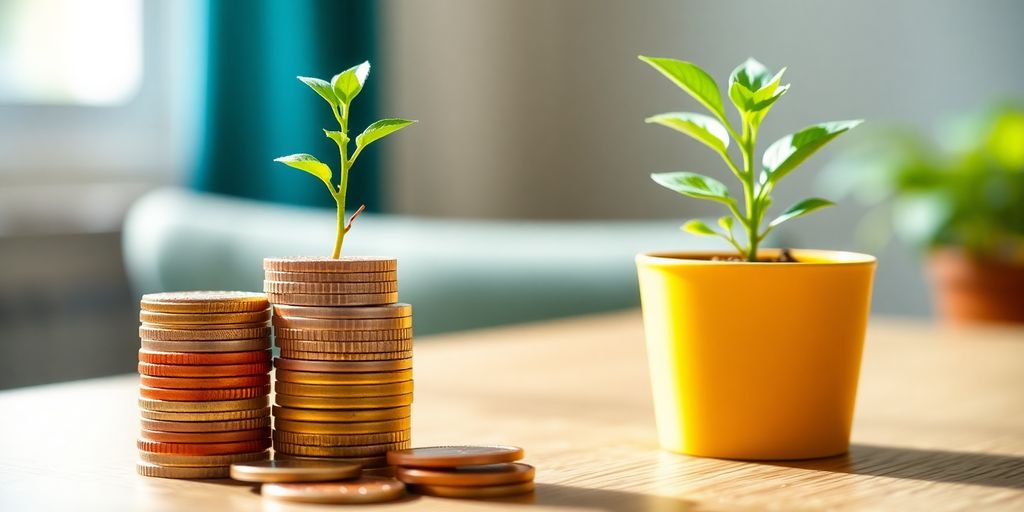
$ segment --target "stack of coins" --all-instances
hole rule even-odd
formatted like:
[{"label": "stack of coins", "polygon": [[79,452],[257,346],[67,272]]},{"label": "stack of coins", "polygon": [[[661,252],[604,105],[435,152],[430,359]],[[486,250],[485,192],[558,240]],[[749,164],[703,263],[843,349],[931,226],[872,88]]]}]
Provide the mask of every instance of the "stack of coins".
[{"label": "stack of coins", "polygon": [[419,494],[450,498],[482,499],[503,497],[533,492],[535,471],[532,466],[516,462],[524,456],[522,448],[506,446],[440,446],[395,451],[388,453],[389,462],[398,467],[394,470],[396,478],[405,483],[410,491]]},{"label": "stack of coins", "polygon": [[412,364],[412,309],[410,305],[397,303],[397,260],[384,258],[304,259],[265,259],[265,289],[274,308],[273,323],[280,356],[275,362],[274,450],[276,459],[323,459],[356,463],[367,469],[386,468],[386,452],[409,447],[411,406],[413,399]]},{"label": "stack of coins", "polygon": [[141,302],[140,327],[141,349],[139,353],[141,434],[137,444],[139,450],[138,473],[147,476],[174,478],[227,478],[231,463],[268,459],[270,444],[270,350],[269,304],[264,294],[243,292],[175,292],[144,295]]}]

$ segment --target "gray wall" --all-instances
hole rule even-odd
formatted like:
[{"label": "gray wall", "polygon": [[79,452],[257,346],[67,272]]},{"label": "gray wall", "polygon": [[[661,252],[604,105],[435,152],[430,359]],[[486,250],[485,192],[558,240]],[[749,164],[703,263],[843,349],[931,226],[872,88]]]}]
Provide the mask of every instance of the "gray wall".
[{"label": "gray wall", "polygon": [[[595,218],[685,217],[714,211],[660,189],[646,178],[654,170],[695,170],[729,179],[729,175],[706,149],[664,129],[642,124],[645,115],[671,110],[700,110],[692,100],[635,58],[640,53],[686,59],[703,65],[722,83],[734,65],[753,55],[773,69],[788,65],[791,92],[776,106],[762,131],[763,147],[778,137],[817,121],[865,117],[874,126],[903,121],[927,128],[948,114],[977,106],[994,97],[1024,93],[1024,68],[1018,65],[1024,44],[1024,1],[760,1],[468,0],[387,0],[381,33],[385,50],[380,75],[388,80],[385,105],[396,113],[424,121],[419,127],[389,141],[390,205],[400,213],[470,217]],[[876,288],[876,309],[884,312],[921,314],[929,310],[918,259],[901,246],[883,251]],[[857,249],[851,234],[862,212],[849,201],[832,210],[791,224],[783,233],[792,245]],[[776,203],[788,203],[814,192],[816,171],[839,149],[857,141],[854,132],[782,184]]]}]

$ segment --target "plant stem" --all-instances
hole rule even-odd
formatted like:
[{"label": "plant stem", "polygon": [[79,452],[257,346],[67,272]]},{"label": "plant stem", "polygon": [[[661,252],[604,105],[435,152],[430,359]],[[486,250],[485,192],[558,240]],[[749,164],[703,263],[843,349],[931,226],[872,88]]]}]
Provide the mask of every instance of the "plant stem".
[{"label": "plant stem", "polygon": [[759,226],[758,202],[755,194],[756,182],[757,178],[754,171],[753,158],[754,149],[756,142],[756,130],[750,126],[745,115],[743,121],[743,131],[744,135],[740,150],[743,154],[744,172],[744,192],[747,218],[746,223],[748,238],[748,244],[746,258],[748,262],[758,262]]},{"label": "plant stem", "polygon": [[339,105],[340,115],[336,115],[341,131],[345,136],[345,142],[339,145],[341,176],[337,194],[335,196],[337,207],[337,230],[335,246],[331,258],[336,259],[340,258],[345,235],[347,231],[345,228],[345,210],[350,163],[347,156],[348,148],[347,138],[348,110],[346,105]]}]

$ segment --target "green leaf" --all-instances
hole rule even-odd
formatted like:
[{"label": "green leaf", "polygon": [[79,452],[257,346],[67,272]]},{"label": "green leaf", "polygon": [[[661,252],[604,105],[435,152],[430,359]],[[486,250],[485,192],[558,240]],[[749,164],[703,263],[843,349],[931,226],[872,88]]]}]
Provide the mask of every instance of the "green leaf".
[{"label": "green leaf", "polygon": [[356,142],[357,148],[364,147],[377,140],[417,122],[416,120],[409,120],[394,118],[390,118],[377,121],[367,126],[361,134],[356,137]]},{"label": "green leaf", "polygon": [[718,233],[702,221],[694,219],[687,222],[681,226],[682,230],[689,233],[704,236],[720,236]]},{"label": "green leaf", "polygon": [[791,206],[780,215],[773,220],[768,225],[769,229],[773,228],[789,220],[803,216],[813,211],[826,207],[835,205],[829,200],[818,198],[807,198]]},{"label": "green leaf", "polygon": [[729,92],[729,97],[733,103],[740,112],[750,112],[754,104],[754,93],[738,82],[734,82],[730,85]]},{"label": "green leaf", "polygon": [[773,76],[763,64],[753,58],[748,58],[747,60],[735,68],[730,75],[729,79],[731,84],[739,84],[749,91],[755,92],[761,89],[767,85],[773,80]]},{"label": "green leaf", "polygon": [[295,154],[277,158],[274,161],[282,163],[289,166],[309,173],[317,177],[333,189],[331,185],[332,173],[330,167],[309,154]]},{"label": "green leaf", "polygon": [[[738,67],[730,78],[731,82],[729,93],[730,98],[739,111],[751,113],[757,112],[761,115],[753,116],[751,122],[758,127],[770,108],[789,88],[789,84],[780,87],[781,79],[787,68],[781,70],[773,76],[769,75],[767,70],[759,63],[752,61],[757,64],[754,69],[748,69],[745,73],[740,72],[744,65]],[[749,77],[746,73],[757,73]],[[759,71],[756,66],[761,66]]]},{"label": "green leaf", "polygon": [[653,116],[646,119],[646,123],[654,123],[674,129],[687,135],[705,144],[720,153],[725,153],[730,141],[728,133],[724,126],[713,118],[701,114],[682,112],[674,112]]},{"label": "green leaf", "polygon": [[775,183],[802,163],[819,149],[839,135],[861,124],[863,120],[852,120],[823,123],[808,127],[778,140],[768,147],[763,156],[762,163],[764,170],[761,180],[767,183]]},{"label": "green leaf", "polygon": [[733,229],[734,221],[734,217],[730,216],[723,216],[718,219],[718,223],[720,227],[722,227],[725,232],[731,236]]},{"label": "green leaf", "polygon": [[674,59],[639,56],[640,60],[646,62],[665,76],[703,105],[720,119],[725,119],[723,104],[717,84],[711,76],[695,64]]},{"label": "green leaf", "polygon": [[691,197],[716,201],[729,205],[735,206],[736,202],[729,194],[728,188],[720,182],[712,178],[695,173],[685,172],[651,173],[652,180],[664,187],[684,195]]},{"label": "green leaf", "polygon": [[335,141],[339,147],[343,146],[348,143],[350,139],[349,139],[347,135],[340,131],[335,131],[324,129],[324,132],[327,137]]},{"label": "green leaf", "polygon": [[349,105],[362,89],[366,79],[370,70],[370,66],[369,62],[365,61],[363,63],[352,67],[334,76],[331,81],[332,88],[338,100],[345,105]]},{"label": "green leaf", "polygon": [[297,78],[312,89],[332,106],[338,106],[338,100],[330,83],[322,79],[299,76]]}]

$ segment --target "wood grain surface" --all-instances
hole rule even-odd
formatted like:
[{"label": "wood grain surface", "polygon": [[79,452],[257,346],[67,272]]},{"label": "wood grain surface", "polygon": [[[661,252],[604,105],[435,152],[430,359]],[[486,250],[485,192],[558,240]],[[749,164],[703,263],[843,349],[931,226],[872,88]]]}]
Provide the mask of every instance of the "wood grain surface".
[{"label": "wood grain surface", "polygon": [[[396,503],[372,507],[376,510],[500,510],[693,511],[742,510],[1024,510],[1024,329],[947,329],[911,321],[875,319],[869,331],[851,451],[848,455],[822,460],[764,463],[694,458],[663,452],[656,445],[639,312],[629,312],[417,339],[414,372],[417,389],[413,415],[413,444],[500,443],[526,447],[526,462],[537,466],[538,490],[531,496],[487,502],[415,497]],[[249,485],[227,481],[176,481],[136,476],[134,466],[137,431],[137,377],[127,376],[0,392],[0,511],[72,510],[207,511],[238,510],[316,510],[337,507],[265,503]]]}]

